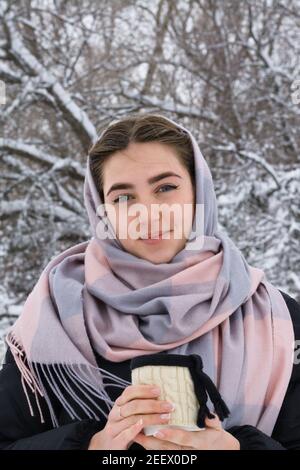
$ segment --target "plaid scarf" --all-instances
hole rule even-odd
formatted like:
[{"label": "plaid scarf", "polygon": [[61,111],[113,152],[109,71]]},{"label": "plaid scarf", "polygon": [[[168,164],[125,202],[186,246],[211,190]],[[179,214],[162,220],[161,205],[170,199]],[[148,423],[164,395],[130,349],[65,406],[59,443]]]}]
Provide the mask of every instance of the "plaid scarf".
[{"label": "plaid scarf", "polygon": [[[263,270],[250,266],[230,238],[218,228],[217,203],[211,173],[192,133],[181,125],[169,119],[183,132],[187,132],[192,142],[194,152],[196,193],[196,210],[193,224],[194,238],[188,240],[184,248],[168,263],[154,264],[124,250],[116,236],[103,239],[98,235],[106,222],[97,209],[102,202],[93,180],[88,156],[84,186],[84,200],[92,231],[92,238],[60,253],[47,264],[24,304],[21,314],[10,329],[5,339],[13,354],[21,373],[23,388],[30,387],[39,406],[38,395],[43,396],[48,404],[54,427],[59,425],[48,391],[50,389],[72,418],[99,418],[100,413],[107,417],[113,403],[106,390],[104,376],[121,388],[125,388],[130,383],[98,367],[94,351],[111,361],[118,362],[139,356],[161,352],[185,355],[198,354],[203,360],[204,370],[214,383],[230,409],[230,416],[224,420],[224,428],[235,425],[250,424],[271,435],[285,395],[293,367],[294,332],[288,308],[279,290],[267,281]],[[195,219],[200,216],[198,209],[202,205],[204,209],[202,244],[198,249],[191,249],[199,234],[195,228]],[[72,399],[83,410],[80,415],[72,406]],[[29,398],[28,404],[33,414]]]}]

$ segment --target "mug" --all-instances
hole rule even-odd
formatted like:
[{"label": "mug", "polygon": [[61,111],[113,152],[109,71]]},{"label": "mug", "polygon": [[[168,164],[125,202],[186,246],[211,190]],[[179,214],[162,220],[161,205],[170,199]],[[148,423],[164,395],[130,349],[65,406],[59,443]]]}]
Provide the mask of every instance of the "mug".
[{"label": "mug", "polygon": [[207,397],[207,387],[210,391],[210,398],[218,402],[218,410],[221,415],[220,419],[224,419],[230,412],[209,377],[202,371],[203,365],[201,357],[195,354],[190,355],[186,355],[162,353],[157,353],[133,358],[130,365],[131,371],[131,380],[133,385],[143,384],[147,384],[159,386],[161,391],[160,395],[158,399],[174,403],[176,409],[170,412],[170,418],[169,423],[146,426],[143,429],[144,434],[148,436],[162,428],[174,428],[191,431],[205,430],[204,420],[205,416],[213,417],[206,405]]}]

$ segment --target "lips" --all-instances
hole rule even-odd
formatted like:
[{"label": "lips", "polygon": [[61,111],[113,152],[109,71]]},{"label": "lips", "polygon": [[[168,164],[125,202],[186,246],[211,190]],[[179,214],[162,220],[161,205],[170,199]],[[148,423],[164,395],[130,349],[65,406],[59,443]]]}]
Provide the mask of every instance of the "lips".
[{"label": "lips", "polygon": [[146,236],[145,237],[141,237],[141,239],[146,240],[153,240],[157,239],[162,238],[162,235],[170,232],[158,232],[158,233],[153,235],[150,233]]}]

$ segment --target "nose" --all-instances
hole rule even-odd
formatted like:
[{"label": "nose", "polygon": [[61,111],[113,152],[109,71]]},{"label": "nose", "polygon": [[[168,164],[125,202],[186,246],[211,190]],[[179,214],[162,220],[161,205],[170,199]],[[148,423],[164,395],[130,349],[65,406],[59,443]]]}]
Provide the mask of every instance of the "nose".
[{"label": "nose", "polygon": [[161,223],[161,218],[162,220],[159,204],[151,200],[143,204],[143,209],[140,213],[139,217],[140,229],[141,234],[148,236],[149,235],[154,235],[162,230]]}]

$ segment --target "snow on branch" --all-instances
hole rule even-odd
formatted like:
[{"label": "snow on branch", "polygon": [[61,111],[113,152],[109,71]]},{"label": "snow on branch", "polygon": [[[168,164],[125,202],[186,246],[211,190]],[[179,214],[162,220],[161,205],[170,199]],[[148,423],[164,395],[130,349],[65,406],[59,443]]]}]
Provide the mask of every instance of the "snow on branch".
[{"label": "snow on branch", "polygon": [[4,80],[5,82],[14,83],[21,83],[22,79],[20,74],[16,73],[16,72],[11,70],[4,62],[0,63],[0,78]]},{"label": "snow on branch", "polygon": [[281,187],[280,181],[279,180],[274,169],[273,168],[266,160],[255,153],[250,151],[245,151],[241,150],[237,152],[241,156],[254,161],[265,169],[271,176],[274,180],[278,189]]},{"label": "snow on branch", "polygon": [[242,159],[246,159],[251,160],[265,169],[271,176],[274,180],[278,189],[282,186],[277,175],[274,169],[265,159],[254,152],[243,150],[238,150],[235,144],[232,142],[225,145],[216,145],[212,146],[213,149],[219,151],[224,152],[228,152],[232,153],[240,160],[238,157],[242,157]]},{"label": "snow on branch", "polygon": [[[49,203],[42,201],[32,201],[28,202],[22,198],[18,200],[8,201],[2,200],[0,203],[0,212],[1,216],[10,216],[16,213],[26,211],[29,209],[41,214],[45,214],[45,215],[49,213]],[[58,219],[62,221],[76,219],[76,215],[73,212],[58,205],[51,205],[51,213]]]},{"label": "snow on branch", "polygon": [[144,95],[139,92],[135,92],[126,87],[127,89],[123,88],[126,81],[123,78],[120,82],[122,88],[122,92],[123,96],[131,100],[137,101],[144,104],[149,107],[150,106],[168,112],[178,115],[188,116],[191,118],[197,118],[200,120],[204,120],[212,124],[217,125],[227,134],[232,136],[232,131],[223,123],[219,122],[218,118],[211,110],[207,112],[203,109],[198,108],[200,107],[187,106],[169,101],[162,100],[154,96],[148,96]]},{"label": "snow on branch", "polygon": [[97,139],[97,133],[95,128],[88,116],[74,101],[68,91],[64,89],[55,76],[40,63],[23,42],[23,40],[15,24],[11,13],[5,19],[7,29],[10,39],[10,54],[14,57],[17,62],[29,75],[38,76],[44,87],[48,89],[55,99],[57,105],[63,113],[66,119],[78,136],[85,148]]},{"label": "snow on branch", "polygon": [[15,153],[49,165],[52,165],[52,171],[68,167],[72,167],[79,176],[84,177],[85,173],[84,168],[80,164],[80,163],[73,160],[69,157],[64,159],[58,157],[39,150],[34,146],[23,142],[10,139],[0,138],[0,149],[8,150]]}]

